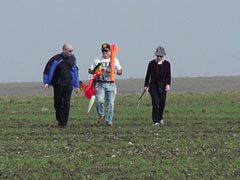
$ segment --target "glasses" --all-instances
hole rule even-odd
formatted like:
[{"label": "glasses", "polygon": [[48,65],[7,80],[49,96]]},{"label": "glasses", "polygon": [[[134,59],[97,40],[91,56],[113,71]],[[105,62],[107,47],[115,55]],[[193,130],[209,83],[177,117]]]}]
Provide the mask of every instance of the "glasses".
[{"label": "glasses", "polygon": [[73,52],[73,49],[68,50],[68,49],[63,50],[70,53]]},{"label": "glasses", "polygon": [[110,50],[102,50],[102,52],[108,52]]},{"label": "glasses", "polygon": [[162,58],[164,56],[157,56],[157,58]]}]

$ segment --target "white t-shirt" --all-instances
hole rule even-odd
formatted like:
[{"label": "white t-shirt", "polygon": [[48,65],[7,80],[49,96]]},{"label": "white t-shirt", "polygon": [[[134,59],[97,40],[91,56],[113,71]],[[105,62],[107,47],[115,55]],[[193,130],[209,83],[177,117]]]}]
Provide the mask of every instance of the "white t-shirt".
[{"label": "white t-shirt", "polygon": [[[101,81],[110,81],[110,58],[106,59],[105,60],[102,56],[100,57],[99,57],[95,59],[94,60],[89,68],[89,69],[93,70],[98,64],[99,63],[101,63],[101,69],[105,70],[104,71],[104,72],[100,78]],[[120,70],[122,69],[118,59],[115,56],[115,70]]]}]

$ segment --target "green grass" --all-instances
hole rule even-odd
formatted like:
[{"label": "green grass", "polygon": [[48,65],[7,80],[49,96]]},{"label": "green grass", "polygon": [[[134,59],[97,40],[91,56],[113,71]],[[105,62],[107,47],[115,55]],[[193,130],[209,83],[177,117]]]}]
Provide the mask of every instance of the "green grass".
[{"label": "green grass", "polygon": [[0,179],[41,179],[45,180],[80,179],[149,179],[240,179],[240,93],[219,93],[215,94],[168,94],[165,116],[165,124],[162,128],[152,126],[150,96],[145,96],[138,110],[136,106],[138,94],[118,94],[115,103],[114,127],[96,126],[97,115],[94,107],[90,114],[86,114],[88,102],[82,95],[72,96],[71,109],[68,128],[64,129],[57,128],[54,112],[52,97],[0,97]]}]

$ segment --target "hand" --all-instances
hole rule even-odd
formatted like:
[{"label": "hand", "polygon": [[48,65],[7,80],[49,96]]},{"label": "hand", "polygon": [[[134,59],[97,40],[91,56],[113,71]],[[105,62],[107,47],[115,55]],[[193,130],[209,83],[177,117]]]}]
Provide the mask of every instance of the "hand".
[{"label": "hand", "polygon": [[170,90],[170,85],[166,85],[165,90],[168,91]]},{"label": "hand", "polygon": [[79,93],[80,89],[79,88],[75,88],[75,93]]},{"label": "hand", "polygon": [[106,71],[106,69],[101,69],[102,73],[105,73]]},{"label": "hand", "polygon": [[144,87],[144,91],[148,91],[148,87]]},{"label": "hand", "polygon": [[49,87],[49,85],[48,84],[44,84],[45,89],[48,89]]},{"label": "hand", "polygon": [[117,71],[117,75],[122,75],[122,69],[118,70]]}]

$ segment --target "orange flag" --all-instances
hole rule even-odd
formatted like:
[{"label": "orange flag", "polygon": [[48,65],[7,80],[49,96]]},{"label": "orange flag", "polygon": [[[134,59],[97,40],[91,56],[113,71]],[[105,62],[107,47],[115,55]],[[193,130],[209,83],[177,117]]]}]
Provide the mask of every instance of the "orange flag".
[{"label": "orange flag", "polygon": [[117,52],[119,49],[120,48],[114,45],[116,44],[114,44],[110,46],[111,57],[110,58],[110,81],[115,81],[115,56]]}]

